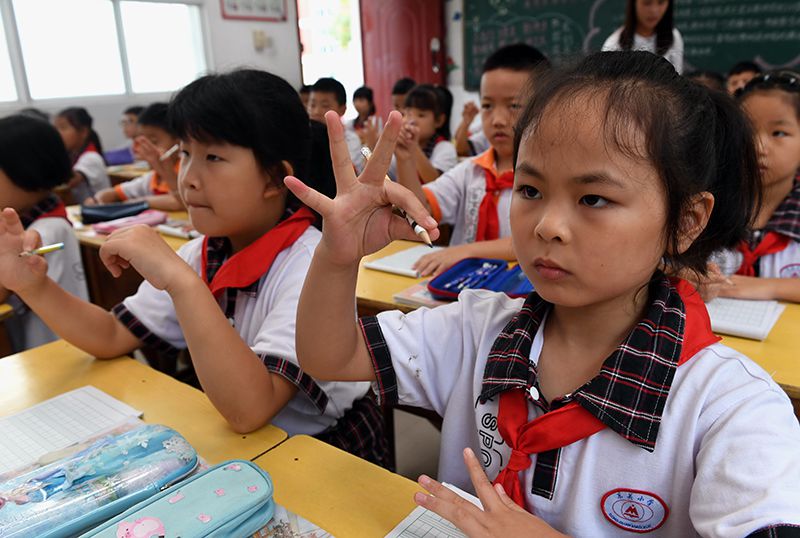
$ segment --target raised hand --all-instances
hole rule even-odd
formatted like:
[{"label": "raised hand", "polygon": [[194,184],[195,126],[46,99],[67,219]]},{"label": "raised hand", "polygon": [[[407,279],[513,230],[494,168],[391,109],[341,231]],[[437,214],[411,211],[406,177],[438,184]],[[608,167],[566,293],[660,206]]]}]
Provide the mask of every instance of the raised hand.
[{"label": "raised hand", "polygon": [[4,208],[0,217],[0,286],[14,292],[20,292],[39,285],[45,280],[48,266],[43,256],[36,255],[20,257],[20,253],[33,250],[41,246],[41,239],[38,233],[32,230],[26,232],[15,210],[10,208]]},{"label": "raised hand", "polygon": [[413,193],[400,185],[385,180],[402,120],[401,115],[397,111],[390,114],[383,133],[379,139],[373,155],[360,176],[356,176],[344,137],[343,127],[339,118],[334,112],[328,112],[325,117],[329,135],[332,161],[338,192],[333,200],[302,183],[300,179],[290,176],[285,179],[285,184],[301,201],[319,213],[323,218],[323,237],[320,244],[329,262],[344,266],[356,264],[364,256],[380,249],[396,239],[419,240],[406,220],[392,212],[393,205],[404,209],[413,219],[427,230],[434,241],[438,236],[437,224]]}]

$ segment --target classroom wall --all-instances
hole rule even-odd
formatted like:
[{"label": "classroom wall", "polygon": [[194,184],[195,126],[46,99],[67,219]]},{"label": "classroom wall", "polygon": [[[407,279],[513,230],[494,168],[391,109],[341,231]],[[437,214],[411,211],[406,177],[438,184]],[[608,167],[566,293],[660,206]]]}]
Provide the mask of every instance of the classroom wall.
[{"label": "classroom wall", "polygon": [[[239,66],[248,66],[268,70],[283,77],[294,86],[299,86],[301,79],[299,44],[297,36],[297,23],[296,4],[294,0],[287,0],[287,21],[278,22],[226,20],[222,18],[219,0],[205,0],[203,7],[203,20],[209,69],[224,70]],[[52,114],[68,106],[85,106],[94,118],[96,128],[105,147],[109,149],[123,145],[125,141],[119,126],[121,111],[128,106],[136,104],[144,105],[157,101],[169,100],[169,93],[129,96],[109,96],[41,101],[30,103],[7,105],[0,104],[0,116],[6,116],[23,107],[34,106]],[[263,51],[256,51],[253,45],[253,33],[257,30],[264,31],[269,43]]]},{"label": "classroom wall", "polygon": [[[477,104],[479,100],[478,92],[470,92],[464,89],[464,74],[463,65],[464,61],[463,44],[463,6],[464,0],[450,0],[445,3],[446,36],[447,52],[448,56],[453,60],[454,69],[448,73],[448,87],[453,95],[454,101],[451,122],[451,131],[454,133],[461,120],[461,114],[464,104],[471,99]],[[472,131],[480,128],[479,116],[473,124]]]}]

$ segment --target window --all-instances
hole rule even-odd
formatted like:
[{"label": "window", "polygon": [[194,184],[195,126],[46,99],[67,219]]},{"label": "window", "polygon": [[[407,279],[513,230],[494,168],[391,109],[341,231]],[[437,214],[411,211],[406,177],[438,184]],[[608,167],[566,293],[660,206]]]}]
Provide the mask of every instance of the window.
[{"label": "window", "polygon": [[206,68],[200,29],[199,7],[182,4],[170,3],[155,3],[136,1],[124,1],[120,3],[125,43],[132,90],[137,93],[144,92],[173,91],[196,79]]},{"label": "window", "polygon": [[10,59],[4,27],[0,17],[0,102],[16,101],[18,97],[15,85],[12,67]]},{"label": "window", "polygon": [[74,96],[86,96],[116,94],[124,94],[125,90],[113,4],[107,0],[14,0],[13,5],[31,98],[40,99]]}]

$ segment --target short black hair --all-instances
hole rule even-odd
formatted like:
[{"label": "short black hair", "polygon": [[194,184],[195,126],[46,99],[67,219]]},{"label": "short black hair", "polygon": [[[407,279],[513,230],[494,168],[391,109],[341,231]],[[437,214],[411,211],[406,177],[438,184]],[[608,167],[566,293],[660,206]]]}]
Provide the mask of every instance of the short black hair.
[{"label": "short black hair", "polygon": [[28,192],[50,190],[68,181],[72,173],[71,164],[68,154],[61,137],[56,129],[49,123],[24,114],[17,114],[0,119],[0,168],[9,178],[14,185]]},{"label": "short black hair", "polygon": [[409,77],[403,77],[405,78],[398,79],[393,86],[392,91],[392,95],[404,95],[408,93],[416,84],[415,80]]},{"label": "short black hair", "polygon": [[437,135],[442,136],[449,140],[450,138],[449,120],[452,107],[452,96],[449,92],[445,93],[432,84],[423,84],[413,87],[406,95],[403,106],[423,110],[432,111],[436,119],[441,115],[445,115],[445,122],[436,132]]},{"label": "short black hair", "polygon": [[540,68],[545,68],[550,66],[550,62],[543,53],[534,47],[533,47],[522,42],[502,47],[496,50],[484,61],[482,73],[498,69],[506,69],[514,71],[528,71],[532,72]]},{"label": "short black hair", "polygon": [[168,113],[169,107],[167,103],[156,102],[146,107],[140,114],[137,121],[139,125],[156,127],[161,129],[173,136],[175,135],[169,122]]},{"label": "short black hair", "polygon": [[304,94],[308,94],[312,91],[312,87],[313,86],[304,84],[299,88],[298,93],[302,95]]},{"label": "short black hair", "polygon": [[735,95],[738,101],[742,102],[751,95],[760,92],[780,91],[784,93],[786,98],[790,100],[795,110],[796,116],[800,121],[800,73],[789,70],[776,70],[765,73],[759,74],[748,82],[744,87],[737,90]]},{"label": "short black hair", "polygon": [[762,68],[755,63],[751,61],[741,61],[736,64],[729,70],[728,75],[729,77],[732,76],[747,72],[752,72],[758,74],[762,73]]},{"label": "short black hair", "polygon": [[330,93],[334,95],[337,102],[340,106],[346,106],[347,100],[346,91],[343,85],[335,79],[330,77],[322,77],[312,87],[312,92]]},{"label": "short black hair", "polygon": [[169,103],[169,121],[173,132],[182,140],[190,138],[203,142],[222,142],[252,150],[256,160],[264,171],[276,185],[283,186],[283,178],[287,172],[281,165],[282,160],[291,164],[295,176],[305,179],[311,145],[308,116],[295,89],[282,78],[264,71],[249,69],[240,69],[228,73],[206,75],[185,86]]},{"label": "short black hair", "polygon": [[133,115],[138,117],[143,111],[145,108],[144,106],[134,105],[136,106],[131,106],[125,109],[123,113],[125,115],[129,115],[127,114]]},{"label": "short black hair", "polygon": [[725,91],[725,77],[718,72],[707,70],[695,70],[684,75],[687,79],[692,80],[700,84],[703,84],[712,89],[720,91]]},{"label": "short black hair", "polygon": [[[667,219],[664,232],[665,260],[670,270],[688,269],[705,275],[709,254],[721,249],[734,247],[746,237],[760,203],[761,193],[758,162],[752,127],[736,103],[726,93],[710,90],[677,74],[673,66],[665,58],[646,52],[623,51],[594,53],[573,67],[546,73],[538,80],[532,97],[516,126],[514,158],[515,167],[522,138],[535,135],[543,117],[565,110],[564,105],[590,94],[605,117],[603,128],[609,143],[626,153],[649,161],[658,173],[666,194]],[[715,198],[714,208],[706,227],[684,253],[678,253],[684,212],[694,196],[709,191]],[[632,138],[637,132],[644,135],[644,149],[638,148]]]}]

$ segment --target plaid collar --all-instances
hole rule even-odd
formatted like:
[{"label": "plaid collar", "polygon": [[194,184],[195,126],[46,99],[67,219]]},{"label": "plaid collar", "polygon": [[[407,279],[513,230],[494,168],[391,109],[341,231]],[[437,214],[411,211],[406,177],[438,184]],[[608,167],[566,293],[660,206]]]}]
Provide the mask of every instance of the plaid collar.
[{"label": "plaid collar", "polygon": [[[232,250],[232,246],[230,240],[226,237],[209,237],[207,240],[206,253],[206,278],[207,284],[211,283],[214,277],[225,261],[231,256]],[[253,292],[257,290],[259,279],[249,285],[238,290],[245,292]]]},{"label": "plaid collar", "polygon": [[[654,450],[662,415],[684,344],[694,354],[717,338],[710,333],[710,325],[706,328],[707,317],[701,303],[692,299],[686,301],[692,309],[699,308],[705,316],[695,316],[700,328],[694,341],[683,343],[687,318],[684,298],[663,274],[658,274],[650,287],[651,303],[644,317],[620,345],[604,362],[599,374],[573,393],[571,398],[614,431],[632,443],[649,451]],[[486,364],[479,401],[482,403],[504,391],[516,388],[528,389],[536,384],[537,369],[529,359],[532,341],[545,315],[553,306],[533,292],[527,298],[520,312],[507,324],[494,343]]]},{"label": "plaid collar", "polygon": [[59,206],[63,205],[63,201],[56,195],[52,193],[25,211],[20,213],[19,217],[24,228],[28,228],[35,221],[47,214],[54,212]]},{"label": "plaid collar", "polygon": [[800,176],[795,181],[793,188],[788,195],[778,207],[769,220],[764,229],[766,231],[771,230],[786,236],[796,241],[800,241]]}]

